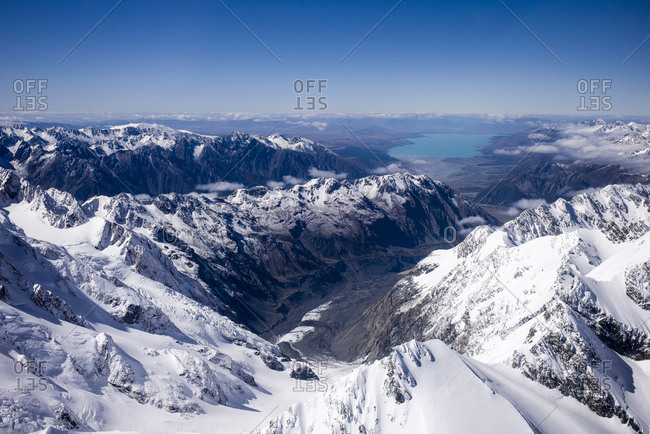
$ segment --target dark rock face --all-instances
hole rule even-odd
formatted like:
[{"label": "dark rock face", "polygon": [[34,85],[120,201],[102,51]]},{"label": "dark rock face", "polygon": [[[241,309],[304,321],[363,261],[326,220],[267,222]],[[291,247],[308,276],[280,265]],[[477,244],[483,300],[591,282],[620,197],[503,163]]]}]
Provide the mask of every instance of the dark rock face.
[{"label": "dark rock face", "polygon": [[302,380],[318,380],[319,378],[317,374],[304,362],[296,362],[291,370],[290,377],[295,379]]},{"label": "dark rock face", "polygon": [[83,325],[83,319],[72,310],[65,302],[50,291],[45,289],[40,284],[35,284],[29,291],[29,297],[36,305],[43,308],[58,318],[78,325]]},{"label": "dark rock face", "polygon": [[641,264],[629,267],[626,273],[625,282],[626,294],[642,308],[646,310],[650,310],[650,261]]},{"label": "dark rock face", "polygon": [[273,370],[278,371],[283,371],[285,368],[283,364],[274,356],[269,354],[261,354],[260,358],[261,357],[266,366]]}]

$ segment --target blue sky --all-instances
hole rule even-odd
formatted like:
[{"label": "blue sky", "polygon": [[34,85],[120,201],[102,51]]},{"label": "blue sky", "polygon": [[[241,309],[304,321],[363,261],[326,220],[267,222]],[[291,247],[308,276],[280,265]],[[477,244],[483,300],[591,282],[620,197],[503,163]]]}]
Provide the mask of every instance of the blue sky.
[{"label": "blue sky", "polygon": [[294,113],[295,95],[291,84],[297,79],[327,79],[328,113],[405,113],[414,112],[548,114],[577,114],[579,95],[576,88],[578,79],[612,79],[612,111],[600,114],[627,115],[650,115],[650,40],[623,64],[630,53],[650,35],[650,1],[566,1],[532,2],[502,0],[561,60],[562,64],[497,0],[471,1],[427,1],[405,0],[341,63],[341,58],[395,5],[396,1],[319,2],[305,1],[223,1],[283,62],[278,62],[219,1],[169,1],[125,0],[61,63],[61,58],[115,5],[117,0],[69,1],[3,0],[0,6],[1,25],[0,112],[11,112],[15,98],[13,80],[31,78],[48,79],[46,94],[50,112],[169,112],[214,113],[221,112]]}]

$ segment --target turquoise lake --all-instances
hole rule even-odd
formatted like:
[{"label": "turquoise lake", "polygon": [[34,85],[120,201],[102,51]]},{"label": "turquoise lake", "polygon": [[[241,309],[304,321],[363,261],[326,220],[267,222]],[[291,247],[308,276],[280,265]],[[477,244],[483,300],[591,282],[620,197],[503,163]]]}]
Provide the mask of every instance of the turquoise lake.
[{"label": "turquoise lake", "polygon": [[495,136],[490,134],[427,134],[420,137],[408,139],[407,140],[414,142],[409,145],[392,148],[387,152],[394,157],[469,157],[480,154],[478,150],[480,145],[487,145],[490,138]]}]

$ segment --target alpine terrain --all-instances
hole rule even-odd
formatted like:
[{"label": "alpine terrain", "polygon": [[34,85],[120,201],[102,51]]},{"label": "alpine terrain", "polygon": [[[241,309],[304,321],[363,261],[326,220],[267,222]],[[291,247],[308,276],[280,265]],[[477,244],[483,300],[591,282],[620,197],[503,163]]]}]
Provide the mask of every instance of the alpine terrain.
[{"label": "alpine terrain", "polygon": [[[646,432],[650,431],[650,193],[641,150],[609,163],[593,161],[544,161],[484,191],[487,202],[506,203],[522,199],[545,199],[504,224],[453,188],[424,175],[401,173],[378,174],[307,139],[250,135],[206,136],[152,124],[132,124],[103,128],[5,126],[0,133],[0,432],[257,432],[261,433],[534,432]],[[546,138],[557,143],[570,131],[618,146],[623,141],[638,150],[648,134],[640,125],[595,123],[564,125]]]},{"label": "alpine terrain", "polygon": [[[357,355],[371,359],[388,356],[388,360],[404,360],[417,346],[392,348],[409,339],[429,341],[420,352],[433,361],[443,342],[455,355],[469,369],[466,381],[478,375],[485,382],[484,387],[511,400],[509,380],[530,389],[542,385],[558,394],[554,399],[573,408],[575,399],[603,419],[593,423],[608,424],[615,418],[620,424],[616,430],[648,430],[648,360],[650,356],[650,320],[648,274],[650,263],[650,186],[613,185],[594,192],[525,211],[518,217],[499,228],[484,226],[477,228],[462,242],[452,249],[435,251],[422,261],[384,297],[365,313],[368,339],[357,348]],[[541,421],[525,407],[517,410],[531,426],[540,429]],[[552,415],[540,431],[554,432]],[[491,378],[490,370],[505,372],[506,379]],[[408,392],[408,377],[397,375]],[[353,419],[359,410],[351,406]],[[521,403],[515,398],[515,408]]]}]

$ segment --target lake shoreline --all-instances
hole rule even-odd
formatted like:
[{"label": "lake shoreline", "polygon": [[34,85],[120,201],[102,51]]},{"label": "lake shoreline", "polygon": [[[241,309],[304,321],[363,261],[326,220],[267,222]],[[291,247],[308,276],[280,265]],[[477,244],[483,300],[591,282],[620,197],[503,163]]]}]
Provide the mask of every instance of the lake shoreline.
[{"label": "lake shoreline", "polygon": [[499,135],[491,134],[469,133],[429,133],[404,139],[412,143],[406,145],[393,147],[388,150],[388,154],[394,158],[406,157],[439,158],[470,158],[482,154],[481,149],[489,145],[492,140]]}]

